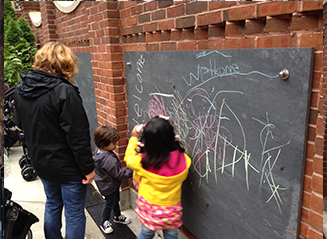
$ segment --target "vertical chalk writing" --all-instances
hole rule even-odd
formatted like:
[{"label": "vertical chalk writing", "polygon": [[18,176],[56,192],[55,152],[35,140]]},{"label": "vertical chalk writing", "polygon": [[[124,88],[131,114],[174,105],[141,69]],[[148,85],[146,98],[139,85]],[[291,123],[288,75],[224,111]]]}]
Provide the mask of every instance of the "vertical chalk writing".
[{"label": "vertical chalk writing", "polygon": [[141,118],[143,114],[143,110],[141,106],[139,105],[142,105],[142,101],[143,85],[142,86],[143,80],[141,73],[142,74],[145,63],[145,59],[142,54],[138,60],[137,59],[136,66],[137,69],[136,78],[138,82],[135,83],[135,88],[139,94],[140,95],[134,95],[132,96],[138,100],[138,102],[134,103],[134,111],[136,115],[137,119],[133,118],[132,119],[136,124],[140,124],[142,122],[139,122],[139,118]]}]

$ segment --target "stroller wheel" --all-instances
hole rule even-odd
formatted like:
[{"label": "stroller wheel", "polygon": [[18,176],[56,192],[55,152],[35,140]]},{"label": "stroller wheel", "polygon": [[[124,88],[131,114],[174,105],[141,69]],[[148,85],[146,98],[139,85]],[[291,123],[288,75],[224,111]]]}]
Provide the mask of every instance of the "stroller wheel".
[{"label": "stroller wheel", "polygon": [[19,213],[19,209],[18,207],[14,205],[15,206],[12,206],[10,210],[7,211],[5,216],[5,220],[9,222],[12,221],[10,222],[14,222],[18,219]]},{"label": "stroller wheel", "polygon": [[27,160],[25,156],[24,155],[20,158],[19,163],[20,168],[22,168],[27,164]]},{"label": "stroller wheel", "polygon": [[37,176],[35,170],[32,166],[28,165],[25,165],[22,170],[21,173],[22,177],[27,181],[31,181],[35,180]]}]

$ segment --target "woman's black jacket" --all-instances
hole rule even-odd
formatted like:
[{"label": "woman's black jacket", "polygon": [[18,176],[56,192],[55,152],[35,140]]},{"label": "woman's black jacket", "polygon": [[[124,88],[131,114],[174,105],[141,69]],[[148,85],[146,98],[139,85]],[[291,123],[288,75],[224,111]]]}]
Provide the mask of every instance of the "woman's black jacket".
[{"label": "woman's black jacket", "polygon": [[27,147],[31,160],[32,164],[35,169],[38,176],[46,180],[63,182],[79,180],[94,170],[94,160],[93,162],[90,143],[89,124],[78,89],[65,79],[54,74],[35,69],[31,69],[28,73],[21,73],[21,80],[16,87],[14,113],[14,120],[17,126],[24,131]]}]

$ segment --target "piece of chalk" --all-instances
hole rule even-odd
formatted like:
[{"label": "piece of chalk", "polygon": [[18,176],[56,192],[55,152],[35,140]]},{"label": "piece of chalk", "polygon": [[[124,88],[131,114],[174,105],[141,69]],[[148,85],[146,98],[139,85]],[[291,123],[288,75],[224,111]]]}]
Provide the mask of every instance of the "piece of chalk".
[{"label": "piece of chalk", "polygon": [[137,131],[139,133],[143,127],[143,124],[139,125],[136,129],[136,133]]}]

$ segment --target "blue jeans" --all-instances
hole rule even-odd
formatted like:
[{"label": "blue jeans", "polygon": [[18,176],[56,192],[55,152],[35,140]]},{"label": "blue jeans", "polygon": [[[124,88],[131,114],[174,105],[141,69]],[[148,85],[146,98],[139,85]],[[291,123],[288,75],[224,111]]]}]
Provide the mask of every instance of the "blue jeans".
[{"label": "blue jeans", "polygon": [[86,186],[80,181],[72,181],[63,183],[57,182],[48,181],[41,178],[41,180],[44,186],[45,193],[47,198],[46,201],[44,219],[44,231],[46,239],[62,239],[61,231],[62,223],[62,213],[63,207],[65,208],[66,230],[65,239],[84,239],[86,219],[84,209],[85,205],[86,193]]},{"label": "blue jeans", "polygon": [[[155,231],[153,231],[148,228],[142,224],[141,232],[137,238],[138,239],[152,239],[154,237],[155,233]],[[178,239],[178,233],[177,229],[172,229],[168,230],[163,230],[164,239]]]}]

